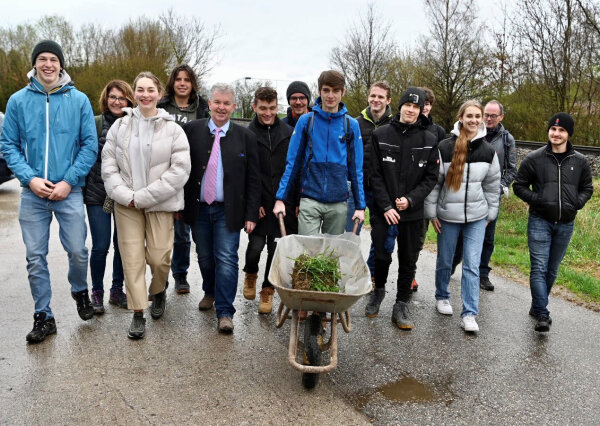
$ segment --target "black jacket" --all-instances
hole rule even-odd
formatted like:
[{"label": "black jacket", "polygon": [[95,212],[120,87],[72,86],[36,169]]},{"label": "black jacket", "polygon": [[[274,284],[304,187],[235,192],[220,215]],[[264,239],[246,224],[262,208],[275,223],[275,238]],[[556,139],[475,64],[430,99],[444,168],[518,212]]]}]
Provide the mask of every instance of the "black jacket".
[{"label": "black jacket", "polygon": [[[277,237],[281,236],[277,219],[272,212],[276,199],[276,195],[281,178],[285,170],[287,154],[290,138],[294,129],[276,117],[274,125],[268,126],[263,125],[255,117],[248,127],[256,136],[258,144],[258,154],[260,166],[261,194],[260,205],[264,208],[266,215],[258,223],[254,231],[261,235],[273,235]],[[297,219],[295,213],[295,203],[286,203],[286,214],[284,221],[287,234],[297,233]],[[294,200],[297,197],[289,197]]]},{"label": "black jacket", "polygon": [[407,125],[398,121],[398,115],[387,125],[377,128],[373,133],[371,143],[371,182],[375,207],[374,212],[381,215],[386,211],[395,208],[395,202],[396,198],[406,197],[410,204],[408,209],[400,212],[401,221],[411,221],[423,219],[424,215],[423,207],[424,201],[436,184],[438,175],[438,152],[436,148],[438,143],[435,136],[426,129],[427,122],[422,114],[414,125]]},{"label": "black jacket", "polygon": [[438,142],[447,138],[446,132],[442,127],[435,123],[434,124],[433,118],[430,116],[426,118],[429,124],[427,124],[427,130],[434,134],[436,137]]},{"label": "black jacket", "polygon": [[[223,167],[223,173],[224,203],[227,227],[232,232],[238,231],[243,228],[246,221],[258,222],[260,198],[259,164],[256,137],[251,131],[244,127],[231,122],[225,136],[221,137],[221,156]],[[190,145],[190,154],[192,167],[189,179],[185,186],[185,199],[184,218],[186,223],[193,225],[199,210],[201,182],[210,157],[214,138],[209,129],[208,125],[209,119],[202,119],[187,123],[183,127]]]},{"label": "black jacket", "polygon": [[572,143],[568,142],[567,155],[560,163],[552,151],[550,141],[548,145],[530,153],[522,162],[513,185],[514,194],[530,205],[529,213],[551,222],[566,223],[574,220],[578,211],[582,208],[591,197],[593,192],[592,176],[590,166],[585,156],[573,149]]},{"label": "black jacket", "polygon": [[103,205],[107,194],[106,193],[103,180],[101,176],[101,158],[103,149],[108,131],[117,118],[109,110],[101,115],[102,123],[101,132],[98,136],[98,156],[96,162],[92,167],[86,178],[84,190],[84,203],[91,205]]},{"label": "black jacket", "polygon": [[365,190],[371,190],[370,175],[370,152],[371,138],[374,130],[379,127],[389,123],[392,119],[393,115],[391,109],[388,104],[385,112],[379,120],[375,121],[372,115],[369,107],[363,110],[360,115],[356,118],[359,124],[363,143],[363,185]]}]

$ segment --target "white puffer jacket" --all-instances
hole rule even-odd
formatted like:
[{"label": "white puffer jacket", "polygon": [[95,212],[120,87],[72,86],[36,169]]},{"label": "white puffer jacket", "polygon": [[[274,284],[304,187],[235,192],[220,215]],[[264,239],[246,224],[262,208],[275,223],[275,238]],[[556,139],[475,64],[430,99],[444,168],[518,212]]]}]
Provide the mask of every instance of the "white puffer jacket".
[{"label": "white puffer jacket", "polygon": [[158,108],[151,146],[150,160],[147,175],[147,186],[134,192],[129,147],[133,127],[137,125],[137,119],[131,108],[122,108],[126,115],[114,122],[108,133],[102,153],[102,164],[101,173],[108,196],[121,205],[127,206],[133,199],[135,207],[149,211],[179,211],[184,209],[184,195],[183,188],[189,177],[191,167],[189,146],[186,135],[182,129],[165,110]]}]

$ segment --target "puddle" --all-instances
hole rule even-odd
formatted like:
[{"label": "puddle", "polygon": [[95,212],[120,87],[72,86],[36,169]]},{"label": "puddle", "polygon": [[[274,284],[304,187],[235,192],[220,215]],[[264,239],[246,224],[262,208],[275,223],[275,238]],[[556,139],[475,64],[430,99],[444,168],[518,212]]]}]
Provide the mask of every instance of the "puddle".
[{"label": "puddle", "polygon": [[448,399],[447,404],[451,402],[451,398],[447,398],[437,392],[431,387],[422,383],[413,377],[407,376],[403,376],[400,380],[382,386],[373,390],[369,393],[358,395],[354,398],[357,406],[362,410],[375,397],[379,395],[388,400],[397,403],[413,402],[417,403],[421,403],[437,401],[442,401]]}]

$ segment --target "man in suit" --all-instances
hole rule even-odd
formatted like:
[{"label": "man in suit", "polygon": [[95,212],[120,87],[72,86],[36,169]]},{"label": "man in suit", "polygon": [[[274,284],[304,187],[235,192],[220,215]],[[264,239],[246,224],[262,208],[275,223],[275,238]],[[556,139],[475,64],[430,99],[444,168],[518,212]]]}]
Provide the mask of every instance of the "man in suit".
[{"label": "man in suit", "polygon": [[189,141],[192,166],[190,178],[185,187],[185,200],[184,219],[191,227],[203,281],[204,297],[199,304],[199,310],[209,310],[215,305],[219,333],[233,333],[234,300],[237,291],[238,273],[238,254],[240,231],[243,227],[248,234],[253,231],[259,218],[260,196],[259,166],[256,137],[251,131],[230,121],[231,116],[236,108],[234,88],[230,85],[219,83],[212,86],[209,104],[212,118],[193,121],[183,126]]}]

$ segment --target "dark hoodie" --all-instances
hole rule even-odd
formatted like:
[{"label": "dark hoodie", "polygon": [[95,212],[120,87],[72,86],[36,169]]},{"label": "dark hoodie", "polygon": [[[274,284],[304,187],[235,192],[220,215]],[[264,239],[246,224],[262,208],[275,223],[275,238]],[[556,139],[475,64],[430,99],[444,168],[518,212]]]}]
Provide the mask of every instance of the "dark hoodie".
[{"label": "dark hoodie", "polygon": [[388,104],[384,113],[378,121],[373,118],[370,107],[365,108],[357,118],[356,118],[359,123],[362,138],[364,151],[363,158],[363,181],[365,190],[371,190],[369,167],[370,169],[370,158],[369,154],[370,152],[371,138],[374,130],[381,126],[389,123],[393,117],[392,110]]},{"label": "dark hoodie", "polygon": [[157,106],[160,108],[165,109],[174,119],[180,126],[194,120],[209,117],[208,110],[208,103],[199,95],[186,107],[180,109],[173,98],[165,97],[160,100]]},{"label": "dark hoodie", "polygon": [[420,115],[415,124],[409,125],[400,122],[398,113],[389,124],[377,128],[372,134],[370,159],[371,163],[371,182],[374,200],[374,212],[379,215],[395,207],[396,198],[406,197],[410,204],[409,208],[401,213],[401,221],[409,221],[420,220],[424,218],[423,205],[424,201],[437,182],[438,166],[437,138],[426,129],[429,121],[425,116]]}]

